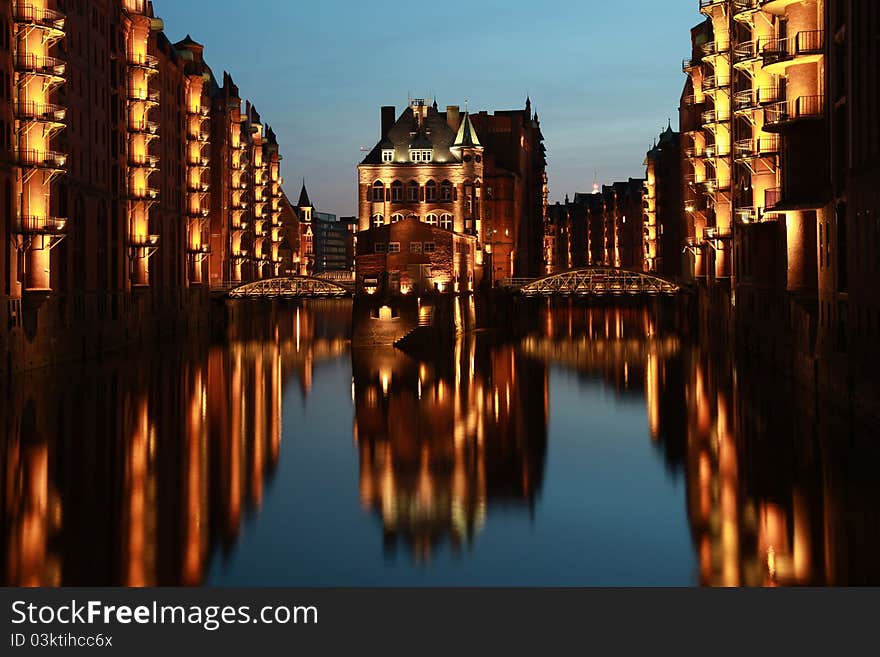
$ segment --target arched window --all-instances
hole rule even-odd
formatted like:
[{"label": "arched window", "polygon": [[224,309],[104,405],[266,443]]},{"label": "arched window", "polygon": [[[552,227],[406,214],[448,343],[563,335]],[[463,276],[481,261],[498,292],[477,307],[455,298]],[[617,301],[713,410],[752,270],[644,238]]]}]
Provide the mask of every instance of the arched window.
[{"label": "arched window", "polygon": [[453,227],[453,215],[445,213],[440,216],[440,227],[446,230],[452,231]]},{"label": "arched window", "polygon": [[384,202],[385,198],[385,189],[384,184],[380,181],[376,181],[373,185],[373,189],[372,196],[373,202]]},{"label": "arched window", "polygon": [[426,223],[432,226],[434,226],[438,225],[438,219],[437,215],[433,213],[429,213],[426,217]]},{"label": "arched window", "polygon": [[430,180],[426,183],[425,190],[425,200],[428,202],[433,202],[437,200],[437,186],[434,180]]},{"label": "arched window", "polygon": [[375,227],[379,227],[385,224],[383,214],[375,214],[372,218],[372,225]]},{"label": "arched window", "polygon": [[417,181],[410,181],[407,188],[407,202],[419,202],[419,185]]},{"label": "arched window", "polygon": [[441,183],[441,191],[440,200],[444,202],[452,201],[453,194],[452,191],[452,185],[450,181],[446,180]]},{"label": "arched window", "polygon": [[392,215],[391,219],[391,223],[395,223],[399,222],[403,220],[403,215],[398,213],[396,213]]},{"label": "arched window", "polygon": [[392,184],[391,191],[391,198],[392,202],[399,202],[403,200],[403,185],[399,180],[395,180]]},{"label": "arched window", "polygon": [[412,219],[418,221],[420,220],[419,216],[413,213],[412,213],[407,216],[407,219]]}]

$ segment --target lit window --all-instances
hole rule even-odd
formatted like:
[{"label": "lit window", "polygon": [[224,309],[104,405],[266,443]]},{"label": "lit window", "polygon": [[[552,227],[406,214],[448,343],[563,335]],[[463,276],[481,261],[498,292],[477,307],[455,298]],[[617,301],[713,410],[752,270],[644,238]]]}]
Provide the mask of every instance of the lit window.
[{"label": "lit window", "polygon": [[373,192],[372,197],[374,202],[384,202],[385,198],[385,191],[384,184],[380,181],[376,181],[373,185]]},{"label": "lit window", "polygon": [[403,216],[402,214],[393,214],[391,218],[391,223],[396,223],[402,221],[404,217]]},{"label": "lit window", "polygon": [[400,253],[401,249],[400,244],[400,242],[391,242],[389,243],[388,244],[388,253]]},{"label": "lit window", "polygon": [[377,242],[374,246],[375,253],[379,254],[383,254],[387,252],[387,244],[383,242]]},{"label": "lit window", "polygon": [[433,242],[425,242],[423,246],[423,249],[424,253],[434,253],[436,250],[436,244]]},{"label": "lit window", "polygon": [[433,158],[432,150],[428,149],[410,149],[410,160],[415,163],[424,162],[431,162]]},{"label": "lit window", "polygon": [[440,216],[440,227],[446,230],[453,230],[453,216],[445,213]]},{"label": "lit window", "polygon": [[421,254],[422,252],[422,243],[420,242],[412,242],[410,245],[410,252],[414,254]]},{"label": "lit window", "polygon": [[407,202],[419,202],[419,186],[416,181],[412,181],[408,184],[407,191]]},{"label": "lit window", "polygon": [[382,161],[385,163],[389,163],[393,161],[394,151],[390,149],[386,149],[382,151]]},{"label": "lit window", "polygon": [[403,186],[401,182],[396,180],[392,183],[391,198],[392,202],[399,202],[403,200]]},{"label": "lit window", "polygon": [[380,214],[377,214],[372,216],[372,222],[373,226],[378,227],[384,225],[384,216]]},{"label": "lit window", "polygon": [[441,191],[440,200],[446,202],[451,201],[453,196],[452,191],[452,184],[448,180],[441,183]]},{"label": "lit window", "polygon": [[426,223],[430,225],[434,226],[438,225],[438,218],[436,214],[431,213],[426,216]]},{"label": "lit window", "polygon": [[437,195],[437,188],[436,183],[432,180],[427,182],[425,189],[425,200],[429,202],[436,201]]}]

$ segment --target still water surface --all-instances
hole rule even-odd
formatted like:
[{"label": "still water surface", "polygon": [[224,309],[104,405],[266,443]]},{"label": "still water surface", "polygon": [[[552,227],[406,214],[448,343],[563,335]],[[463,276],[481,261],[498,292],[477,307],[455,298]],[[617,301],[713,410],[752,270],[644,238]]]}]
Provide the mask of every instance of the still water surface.
[{"label": "still water surface", "polygon": [[7,387],[0,416],[3,584],[15,585],[674,585],[862,584],[879,582],[880,514],[876,440],[832,417],[824,406],[760,372],[746,372],[676,336],[655,308],[539,305],[531,326],[514,336],[483,332],[462,337],[452,349],[419,356],[389,348],[351,349],[351,302],[326,300],[254,312],[212,344],[172,347],[22,377]]}]

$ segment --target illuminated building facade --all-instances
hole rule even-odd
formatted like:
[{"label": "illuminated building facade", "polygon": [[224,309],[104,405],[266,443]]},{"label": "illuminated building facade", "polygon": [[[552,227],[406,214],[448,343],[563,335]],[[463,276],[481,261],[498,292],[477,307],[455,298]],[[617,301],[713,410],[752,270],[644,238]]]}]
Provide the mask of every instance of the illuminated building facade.
[{"label": "illuminated building facade", "polygon": [[752,351],[779,359],[811,379],[818,372],[820,381],[838,379],[840,391],[869,402],[877,391],[874,377],[880,321],[880,301],[872,283],[878,234],[878,143],[876,127],[878,80],[866,72],[875,64],[877,45],[867,33],[878,24],[878,6],[866,0],[700,0],[700,9],[707,20],[692,30],[692,56],[683,63],[688,76],[681,104],[684,194],[688,228],[685,244],[697,279],[723,296],[741,336]]},{"label": "illuminated building facade", "polygon": [[646,180],[630,178],[627,182],[618,182],[605,186],[591,194],[576,193],[573,202],[566,198],[565,204],[557,204],[548,207],[548,219],[545,223],[544,248],[544,272],[550,274],[572,268],[588,266],[612,266],[637,271],[644,271],[647,237],[644,231]]},{"label": "illuminated building facade", "polygon": [[682,249],[684,242],[684,214],[681,179],[681,147],[680,134],[672,130],[671,125],[660,136],[651,150],[647,153],[645,162],[646,170],[644,205],[644,271],[652,272],[668,278],[677,279],[682,275]]},{"label": "illuminated building facade", "polygon": [[3,209],[0,229],[0,372],[15,371],[102,350],[125,342],[205,322],[209,285],[274,275],[283,268],[283,257],[293,258],[282,220],[280,161],[276,136],[262,126],[254,110],[242,113],[237,89],[227,75],[220,87],[203,58],[203,46],[188,37],[172,45],[148,0],[98,0],[88,3],[62,3],[51,0],[18,0],[0,5],[0,198]]},{"label": "illuminated building facade", "polygon": [[[423,288],[460,293],[475,289],[488,270],[487,284],[493,284],[516,273],[537,275],[541,271],[543,226],[546,209],[546,182],[543,138],[529,102],[523,111],[470,114],[453,105],[441,113],[436,105],[416,98],[398,118],[394,107],[383,107],[381,139],[359,166],[358,269],[358,291],[365,291],[364,278],[369,279],[373,292]],[[397,259],[400,269],[381,271],[379,278],[390,282],[377,288],[375,267],[375,245],[383,241],[366,235],[369,231],[406,221],[421,223],[427,227],[415,231],[436,236],[428,242],[450,243],[451,255],[443,261],[415,249]]]}]

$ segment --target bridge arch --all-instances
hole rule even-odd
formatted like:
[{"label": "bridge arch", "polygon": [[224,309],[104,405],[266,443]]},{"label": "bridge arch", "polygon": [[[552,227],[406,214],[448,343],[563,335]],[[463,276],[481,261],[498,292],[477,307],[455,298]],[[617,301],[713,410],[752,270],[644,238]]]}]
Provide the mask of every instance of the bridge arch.
[{"label": "bridge arch", "polygon": [[232,289],[227,294],[231,298],[297,298],[320,297],[345,297],[351,294],[350,290],[332,281],[312,277],[300,276],[291,276],[257,280]]},{"label": "bridge arch", "polygon": [[586,267],[557,273],[517,285],[521,294],[528,297],[541,296],[655,296],[676,294],[680,289],[678,284],[670,280],[648,273],[613,267]]}]

